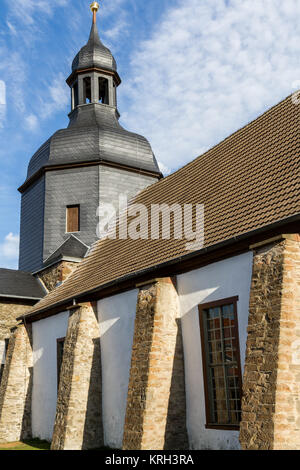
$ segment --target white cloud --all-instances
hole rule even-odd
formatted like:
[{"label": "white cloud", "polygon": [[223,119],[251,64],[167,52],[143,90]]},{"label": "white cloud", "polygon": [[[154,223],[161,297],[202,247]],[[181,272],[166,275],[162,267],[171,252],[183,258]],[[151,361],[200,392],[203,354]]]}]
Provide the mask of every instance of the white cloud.
[{"label": "white cloud", "polygon": [[[6,25],[13,41],[20,39],[23,46],[22,51],[27,49],[34,57],[35,45],[40,41],[43,34],[42,25],[52,17],[59,8],[69,5],[69,0],[17,0],[13,2],[5,0],[7,6]],[[13,48],[0,45],[0,78],[4,78],[8,87],[8,102],[19,114],[24,116],[24,128],[32,131],[37,129],[37,120],[29,113],[27,108],[28,90],[28,80],[31,72],[28,67],[28,56],[18,53],[20,42]],[[57,73],[57,69],[52,67],[53,78],[46,83],[40,94],[40,87],[36,88],[36,102],[31,104],[32,111],[41,119],[46,119],[56,113],[64,110],[70,101],[70,92],[65,83],[65,75]],[[126,15],[126,10],[121,8],[126,0],[116,0],[101,9],[101,18],[112,15],[118,8],[118,16],[113,28],[106,30],[105,35],[109,42],[114,44],[127,26]],[[71,5],[73,15],[65,15],[66,26],[71,28],[74,35],[74,19],[75,17],[78,28],[82,29],[83,15],[87,16],[89,12],[89,2],[85,6],[80,2]],[[0,106],[0,127],[3,127],[5,113],[4,108]],[[38,104],[42,105],[37,109]]]},{"label": "white cloud", "polygon": [[4,81],[2,80],[0,80],[0,128],[3,127],[4,119],[5,121],[6,109],[6,85]]},{"label": "white cloud", "polygon": [[0,80],[0,105],[5,105],[6,103],[6,85],[4,81],[2,80]]},{"label": "white cloud", "polygon": [[70,91],[68,87],[65,82],[65,78],[62,73],[59,73],[53,80],[51,84],[48,89],[48,95],[50,98],[50,100],[42,102],[41,111],[41,118],[45,119],[52,115],[58,111],[64,110],[70,101]]},{"label": "white cloud", "polygon": [[5,236],[4,241],[0,245],[0,267],[12,268],[16,268],[18,258],[19,250],[19,235],[16,235],[11,232]]},{"label": "white cloud", "polygon": [[215,144],[293,91],[292,83],[300,78],[299,48],[300,26],[300,2],[296,0],[230,0],[181,0],[177,6],[170,9],[155,29],[149,40],[143,42],[132,55],[132,78],[123,85],[121,98],[126,102],[127,112],[122,114],[122,120],[128,128],[142,133],[149,139],[158,158],[163,165],[173,169],[187,162]]},{"label": "white cloud", "polygon": [[39,15],[44,14],[48,16],[53,14],[53,10],[58,6],[64,6],[68,4],[68,0],[14,0],[13,2],[7,1],[9,7],[14,17],[27,25],[32,25],[34,22],[34,15],[37,14]]},{"label": "white cloud", "polygon": [[171,173],[171,169],[169,168],[161,162],[159,161],[157,162],[161,171],[165,176]]},{"label": "white cloud", "polygon": [[39,124],[37,116],[33,114],[29,114],[31,115],[26,116],[24,122],[24,127],[28,130],[32,131],[33,132],[37,130]]},{"label": "white cloud", "polygon": [[105,30],[104,34],[105,40],[113,41],[115,42],[119,39],[121,35],[124,35],[127,29],[128,25],[124,12],[122,12],[122,13],[114,23],[113,27],[107,30]]},{"label": "white cloud", "polygon": [[14,25],[11,22],[7,21],[7,25],[12,35],[17,36],[17,34],[18,34],[16,29]]},{"label": "white cloud", "polygon": [[27,65],[25,62],[23,57],[17,52],[13,52],[6,47],[0,47],[0,77],[4,79],[6,84],[6,96],[7,106],[13,104],[18,113],[25,113],[24,85],[26,81],[27,71]]}]

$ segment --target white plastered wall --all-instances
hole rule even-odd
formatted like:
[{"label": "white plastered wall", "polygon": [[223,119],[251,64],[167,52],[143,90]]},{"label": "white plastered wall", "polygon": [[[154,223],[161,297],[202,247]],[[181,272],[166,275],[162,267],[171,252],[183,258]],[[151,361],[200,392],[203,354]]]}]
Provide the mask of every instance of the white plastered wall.
[{"label": "white plastered wall", "polygon": [[98,314],[99,318],[102,370],[103,416],[104,438],[105,445],[114,448],[122,448],[123,434],[127,400],[128,385],[129,379],[135,318],[138,290],[136,289],[107,298],[103,299],[98,302]]},{"label": "white plastered wall", "polygon": [[69,312],[64,312],[32,323],[33,345],[33,362],[34,366],[33,373],[32,414],[32,429],[33,437],[51,441],[55,419],[57,396],[57,339],[66,337],[68,324]]},{"label": "white plastered wall", "polygon": [[205,403],[203,374],[198,305],[204,303],[220,300],[238,295],[239,299],[237,306],[242,371],[244,367],[247,333],[249,300],[252,269],[252,251],[244,254],[227,259],[181,275],[177,276],[178,290],[180,298],[185,365],[186,394],[187,406],[187,425],[191,449],[239,449],[238,431],[230,431],[206,429]]}]

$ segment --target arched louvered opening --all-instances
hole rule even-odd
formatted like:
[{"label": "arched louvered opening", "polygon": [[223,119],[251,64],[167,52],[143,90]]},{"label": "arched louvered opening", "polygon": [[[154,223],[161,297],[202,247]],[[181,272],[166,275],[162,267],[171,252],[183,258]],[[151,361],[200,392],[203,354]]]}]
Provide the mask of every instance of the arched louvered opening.
[{"label": "arched louvered opening", "polygon": [[84,104],[91,103],[92,99],[91,92],[91,77],[85,77],[83,80],[83,94]]},{"label": "arched louvered opening", "polygon": [[109,91],[108,80],[105,78],[101,77],[100,76],[98,80],[99,82],[99,103],[105,104],[109,104]]}]

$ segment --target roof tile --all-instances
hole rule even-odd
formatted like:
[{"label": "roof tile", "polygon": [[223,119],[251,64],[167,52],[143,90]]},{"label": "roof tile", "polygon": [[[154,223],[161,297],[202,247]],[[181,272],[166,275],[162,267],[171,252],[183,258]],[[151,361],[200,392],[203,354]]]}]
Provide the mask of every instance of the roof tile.
[{"label": "roof tile", "polygon": [[[181,169],[144,190],[135,198],[134,202],[144,204],[149,208],[153,203],[181,204],[194,203],[205,204],[205,246],[207,247],[300,213],[300,160],[299,156],[300,144],[299,131],[300,107],[293,104],[291,97],[289,97]],[[134,273],[179,257],[187,253],[185,248],[186,240],[110,240],[98,240],[87,258],[81,262],[77,270],[62,284],[33,307],[29,313],[34,313],[104,285],[127,274]]]}]

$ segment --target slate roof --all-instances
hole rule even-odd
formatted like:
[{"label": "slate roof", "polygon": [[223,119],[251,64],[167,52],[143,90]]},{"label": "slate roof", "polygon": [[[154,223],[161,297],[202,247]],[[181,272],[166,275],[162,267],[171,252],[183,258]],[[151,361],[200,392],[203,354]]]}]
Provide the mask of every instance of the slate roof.
[{"label": "slate roof", "polygon": [[69,128],[58,131],[40,147],[31,159],[28,167],[27,180],[42,168],[46,166],[53,166],[76,163],[103,161],[129,166],[139,170],[147,170],[161,175],[161,173],[151,147],[147,139],[137,134],[127,131],[119,124],[117,112],[115,108],[101,104],[96,103],[79,106],[71,113]]},{"label": "slate roof", "polygon": [[[135,202],[145,204],[148,208],[153,203],[182,204],[189,203],[205,205],[205,247],[209,247],[300,213],[300,131],[299,133],[300,107],[291,103],[293,98],[289,97],[181,169],[144,190],[135,198]],[[80,263],[77,269],[65,282],[32,308],[29,313],[37,312],[73,298],[93,289],[102,287],[129,274],[140,273],[147,268],[158,266],[170,260],[178,259],[186,254],[186,240],[135,240],[107,239],[96,242],[89,255]]]},{"label": "slate roof", "polygon": [[[57,131],[38,149],[29,162],[27,176],[25,183],[42,168],[52,166],[103,161],[110,163],[124,165],[132,167],[136,170],[143,170],[153,172],[160,177],[162,175],[150,144],[146,138],[126,130],[119,124],[119,113],[115,107],[99,103],[90,103],[77,106],[69,115],[70,121],[68,128]],[[117,70],[117,65],[109,49],[104,46],[99,37],[96,23],[93,23],[88,43],[82,48],[73,61],[72,68],[73,73],[79,70],[95,67],[113,72]]]},{"label": "slate roof", "polygon": [[83,259],[86,254],[89,248],[89,247],[76,237],[74,235],[70,235],[57,250],[56,250],[46,259],[44,263],[44,267],[59,261],[64,258],[68,258]]},{"label": "slate roof", "polygon": [[38,300],[42,298],[46,295],[46,291],[41,284],[38,279],[34,277],[31,273],[15,270],[6,269],[0,268],[0,297],[16,298],[29,299],[34,299]]},{"label": "slate roof", "polygon": [[72,71],[74,72],[80,70],[94,67],[104,69],[111,71],[117,71],[117,65],[115,60],[111,52],[108,48],[103,45],[99,37],[96,22],[92,26],[88,42],[79,52],[75,57],[72,64]]}]

